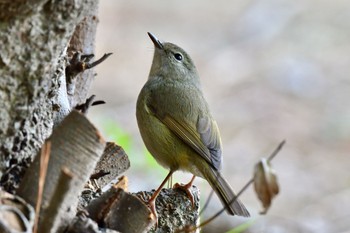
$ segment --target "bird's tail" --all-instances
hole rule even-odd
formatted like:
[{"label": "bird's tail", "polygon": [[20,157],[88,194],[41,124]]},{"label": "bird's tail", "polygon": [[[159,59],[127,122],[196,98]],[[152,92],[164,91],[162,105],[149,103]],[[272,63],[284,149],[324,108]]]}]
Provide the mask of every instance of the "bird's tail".
[{"label": "bird's tail", "polygon": [[213,189],[225,207],[228,213],[232,215],[236,215],[245,217],[249,217],[250,215],[248,211],[243,204],[236,196],[232,189],[225,179],[220,175],[220,173],[215,171],[210,168],[211,172],[206,172],[205,178]]}]

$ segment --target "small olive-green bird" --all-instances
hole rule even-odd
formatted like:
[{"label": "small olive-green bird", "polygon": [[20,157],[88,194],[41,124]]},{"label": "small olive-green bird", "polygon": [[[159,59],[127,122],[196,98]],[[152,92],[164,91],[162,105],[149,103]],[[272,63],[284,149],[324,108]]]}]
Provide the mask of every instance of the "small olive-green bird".
[{"label": "small olive-green bird", "polygon": [[201,177],[207,180],[220,199],[229,214],[249,217],[249,213],[245,207],[236,197],[230,186],[220,173],[222,162],[222,145],[218,127],[210,112],[208,105],[203,95],[197,70],[190,56],[182,49],[174,44],[160,41],[153,34],[148,33],[155,46],[153,61],[147,82],[143,87],[138,97],[136,113],[139,130],[146,147],[159,164],[170,170],[169,174],[148,202],[154,207],[154,202],[158,194],[173,172],[180,170],[192,173],[194,175],[190,183],[183,187],[187,188],[191,186],[195,176]]}]

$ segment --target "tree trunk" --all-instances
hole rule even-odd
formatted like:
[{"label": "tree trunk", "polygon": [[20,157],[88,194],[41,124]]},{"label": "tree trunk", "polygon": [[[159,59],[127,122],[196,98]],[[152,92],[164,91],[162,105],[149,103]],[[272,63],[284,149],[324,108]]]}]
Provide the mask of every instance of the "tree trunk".
[{"label": "tree trunk", "polygon": [[13,173],[20,174],[37,153],[46,138],[51,134],[54,124],[59,122],[77,104],[85,100],[94,72],[90,70],[75,78],[75,87],[67,95],[65,69],[67,61],[67,52],[78,51],[85,53],[93,53],[95,34],[97,22],[97,13],[98,1],[92,0],[64,0],[60,1],[38,0],[27,1],[23,5],[21,1],[13,0],[0,1],[0,37],[1,41],[0,48],[0,162],[0,178],[3,174],[1,183],[7,190],[12,191],[14,183],[19,183]]}]

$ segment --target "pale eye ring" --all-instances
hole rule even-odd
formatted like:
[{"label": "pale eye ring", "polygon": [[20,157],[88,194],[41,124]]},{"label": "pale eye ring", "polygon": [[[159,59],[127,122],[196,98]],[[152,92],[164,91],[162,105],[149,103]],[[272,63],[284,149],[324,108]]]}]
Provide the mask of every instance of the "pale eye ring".
[{"label": "pale eye ring", "polygon": [[175,53],[174,56],[176,60],[181,61],[183,58],[183,56],[179,53]]}]

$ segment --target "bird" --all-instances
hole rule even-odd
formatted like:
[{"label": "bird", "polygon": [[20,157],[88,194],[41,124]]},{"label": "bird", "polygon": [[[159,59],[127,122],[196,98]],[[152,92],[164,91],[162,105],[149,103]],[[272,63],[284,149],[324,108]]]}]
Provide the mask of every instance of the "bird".
[{"label": "bird", "polygon": [[208,104],[204,97],[198,73],[195,64],[186,51],[173,43],[160,41],[154,34],[147,32],[155,47],[152,64],[147,81],[142,88],[138,97],[136,107],[136,117],[140,133],[146,147],[150,153],[160,165],[169,170],[168,174],[157,190],[153,194],[147,202],[156,218],[155,200],[165,184],[177,170],[193,173],[191,181],[185,185],[176,186],[185,189],[191,199],[189,189],[196,177],[205,178],[220,199],[228,214],[249,217],[250,215],[243,203],[237,198],[231,187],[220,172],[223,163],[222,154],[222,143],[218,126],[211,114]]}]

